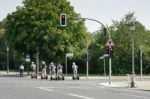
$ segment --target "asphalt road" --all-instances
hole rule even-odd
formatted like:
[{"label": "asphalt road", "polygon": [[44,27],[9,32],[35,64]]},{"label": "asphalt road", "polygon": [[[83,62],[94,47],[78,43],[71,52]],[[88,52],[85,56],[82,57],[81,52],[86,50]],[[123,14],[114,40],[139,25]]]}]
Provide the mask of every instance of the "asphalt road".
[{"label": "asphalt road", "polygon": [[141,91],[132,89],[122,88],[114,88],[102,86],[101,87],[100,83],[106,81],[104,80],[94,80],[86,79],[78,81],[67,80],[63,81],[52,81],[48,80],[32,79],[26,77],[22,78],[16,77],[9,78],[11,77],[0,77],[0,99],[149,99],[150,97],[150,92],[146,91]]}]

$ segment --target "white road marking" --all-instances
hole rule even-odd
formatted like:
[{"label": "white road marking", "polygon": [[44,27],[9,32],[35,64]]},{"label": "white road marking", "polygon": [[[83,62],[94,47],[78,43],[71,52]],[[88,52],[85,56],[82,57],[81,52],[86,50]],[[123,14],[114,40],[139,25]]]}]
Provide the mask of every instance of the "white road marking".
[{"label": "white road marking", "polygon": [[68,95],[80,98],[87,99],[95,99],[93,98],[88,97],[75,94],[68,94]]},{"label": "white road marking", "polygon": [[122,95],[130,96],[140,98],[144,98],[149,99],[149,97],[141,96],[136,95],[132,95],[124,93],[119,93]]},{"label": "white road marking", "polygon": [[47,91],[54,91],[54,90],[44,87],[36,87],[36,88]]}]

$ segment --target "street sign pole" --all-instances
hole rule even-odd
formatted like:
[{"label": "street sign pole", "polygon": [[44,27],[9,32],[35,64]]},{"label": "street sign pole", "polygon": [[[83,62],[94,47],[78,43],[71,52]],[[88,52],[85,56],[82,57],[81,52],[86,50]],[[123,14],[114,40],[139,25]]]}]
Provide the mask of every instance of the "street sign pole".
[{"label": "street sign pole", "polygon": [[66,56],[66,77],[67,75],[67,54]]},{"label": "street sign pole", "polygon": [[106,71],[105,60],[105,56],[103,60],[104,62],[104,76],[106,76]]},{"label": "street sign pole", "polygon": [[111,60],[111,56],[109,56],[109,85],[111,85],[111,71],[112,73],[111,67],[112,63]]},{"label": "street sign pole", "polygon": [[142,55],[142,49],[140,49],[140,62],[141,74],[141,81],[142,79],[143,72],[143,68]]},{"label": "street sign pole", "polygon": [[89,56],[87,51],[87,78],[88,80],[89,70]]},{"label": "street sign pole", "polygon": [[109,85],[111,85],[111,78],[112,70],[112,66],[111,53],[110,49],[115,46],[112,40],[112,39],[109,38],[106,44],[107,47],[108,45],[109,49]]}]

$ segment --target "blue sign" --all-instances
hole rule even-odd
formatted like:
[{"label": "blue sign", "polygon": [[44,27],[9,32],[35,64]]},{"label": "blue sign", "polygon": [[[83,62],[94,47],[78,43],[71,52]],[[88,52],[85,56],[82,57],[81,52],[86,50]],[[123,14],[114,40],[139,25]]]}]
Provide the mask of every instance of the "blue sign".
[{"label": "blue sign", "polygon": [[30,57],[29,50],[27,50],[26,57],[26,62],[30,62]]}]

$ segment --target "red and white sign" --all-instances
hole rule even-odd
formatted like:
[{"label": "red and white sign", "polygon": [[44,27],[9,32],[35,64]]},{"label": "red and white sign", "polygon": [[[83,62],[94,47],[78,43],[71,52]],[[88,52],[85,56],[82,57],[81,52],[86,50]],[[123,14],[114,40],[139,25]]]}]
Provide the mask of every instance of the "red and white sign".
[{"label": "red and white sign", "polygon": [[114,41],[113,43],[112,39],[108,39],[107,44],[106,42],[106,46],[115,46]]}]

